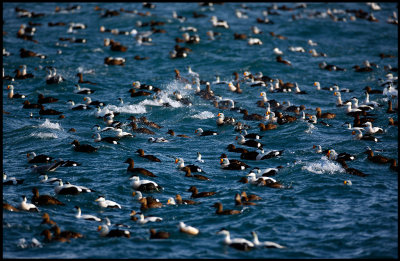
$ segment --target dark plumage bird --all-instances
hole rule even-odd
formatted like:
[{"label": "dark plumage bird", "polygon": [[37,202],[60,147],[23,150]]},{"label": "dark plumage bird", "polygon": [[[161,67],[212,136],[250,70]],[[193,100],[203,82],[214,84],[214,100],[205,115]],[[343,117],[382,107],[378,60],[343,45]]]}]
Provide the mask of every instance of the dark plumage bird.
[{"label": "dark plumage bird", "polygon": [[373,151],[370,149],[369,149],[364,152],[368,155],[367,158],[368,160],[372,162],[381,164],[385,164],[390,162],[390,158],[385,157],[381,155],[374,155]]},{"label": "dark plumage bird", "polygon": [[135,122],[131,122],[129,125],[131,126],[133,132],[147,134],[153,135],[156,133],[151,130],[143,127],[139,128]]},{"label": "dark plumage bird", "polygon": [[154,200],[148,200],[148,198],[146,197],[142,197],[139,201],[141,204],[140,210],[145,210],[151,208],[160,208],[162,207],[162,203],[158,201]]},{"label": "dark plumage bird", "polygon": [[134,160],[132,158],[128,158],[124,163],[128,163],[129,165],[127,169],[128,172],[137,173],[139,173],[143,175],[153,177],[157,177],[156,175],[149,171],[143,168],[135,168],[134,165]]},{"label": "dark plumage bird", "polygon": [[229,144],[227,148],[229,152],[243,153],[247,153],[249,151],[243,148],[236,148],[235,145],[231,144]]},{"label": "dark plumage bird", "polygon": [[130,96],[132,97],[147,96],[152,95],[152,93],[150,92],[139,90],[138,92],[136,89],[132,88],[130,89],[129,90]]},{"label": "dark plumage bird", "polygon": [[170,235],[170,233],[169,232],[161,231],[157,231],[154,229],[150,229],[150,239],[168,239]]},{"label": "dark plumage bird", "polygon": [[186,166],[185,167],[181,169],[185,171],[185,177],[193,177],[200,180],[211,180],[208,177],[198,174],[193,175],[191,172],[190,167]]},{"label": "dark plumage bird", "polygon": [[51,229],[54,233],[55,237],[61,237],[70,239],[71,238],[82,238],[83,236],[82,234],[77,232],[65,230],[63,231],[62,232],[58,225],[54,225]]},{"label": "dark plumage bird", "polygon": [[77,73],[77,75],[75,76],[79,77],[78,83],[84,83],[89,84],[96,85],[98,84],[90,81],[84,80],[83,79],[83,74],[81,73]]},{"label": "dark plumage bird", "polygon": [[50,103],[57,102],[59,99],[52,97],[46,97],[42,94],[38,94],[38,98],[37,103],[42,104],[46,103]]},{"label": "dark plumage bird", "polygon": [[52,109],[45,109],[43,105],[41,105],[39,113],[41,115],[58,115],[62,114],[62,112]]},{"label": "dark plumage bird", "polygon": [[57,199],[49,195],[39,195],[39,192],[37,188],[33,188],[32,190],[33,196],[31,200],[32,203],[38,205],[66,205]]},{"label": "dark plumage bird", "polygon": [[46,230],[42,231],[41,235],[45,236],[44,237],[44,241],[47,242],[51,242],[55,241],[62,242],[70,242],[70,240],[68,238],[64,237],[52,237],[51,231],[48,229],[44,229]]},{"label": "dark plumage bird", "polygon": [[324,113],[321,113],[321,109],[322,108],[318,107],[316,109],[317,114],[316,112],[316,117],[319,118],[323,118],[332,119],[336,117],[336,115],[337,114],[328,112]]},{"label": "dark plumage bird", "polygon": [[53,157],[47,156],[49,155],[41,154],[37,155],[33,152],[29,153],[27,153],[28,163],[48,163],[52,161]]},{"label": "dark plumage bird", "polygon": [[246,205],[256,205],[256,203],[247,201],[242,201],[242,198],[240,194],[238,193],[236,193],[234,198],[235,202],[235,206]]},{"label": "dark plumage bird", "polygon": [[23,103],[23,107],[21,108],[28,109],[39,109],[41,108],[41,104],[30,103],[28,100],[25,100]]},{"label": "dark plumage bird", "polygon": [[243,119],[245,120],[258,121],[262,121],[264,118],[265,117],[259,114],[253,113],[254,114],[249,114],[247,110],[245,109],[244,109],[240,111],[242,112],[240,113],[243,113]]},{"label": "dark plumage bird", "polygon": [[188,190],[188,192],[192,192],[192,193],[191,197],[193,198],[208,197],[216,194],[216,192],[198,192],[198,190],[195,186],[191,186]]},{"label": "dark plumage bird", "polygon": [[369,175],[367,174],[366,174],[361,171],[360,170],[348,167],[348,166],[344,159],[341,159],[336,161],[341,164],[341,165],[345,170],[348,173],[352,175],[360,176],[361,177],[365,177]]},{"label": "dark plumage bird", "polygon": [[151,161],[157,162],[161,162],[161,160],[153,155],[146,155],[144,154],[144,150],[142,149],[138,149],[136,152],[138,153],[140,157],[145,158]]},{"label": "dark plumage bird", "polygon": [[88,144],[80,144],[78,140],[74,140],[71,144],[74,146],[74,150],[78,152],[86,152],[88,153],[95,152],[99,149]]},{"label": "dark plumage bird", "polygon": [[228,215],[239,214],[242,212],[238,210],[234,210],[228,209],[223,210],[223,206],[221,202],[217,202],[211,206],[213,206],[213,207],[217,208],[215,213],[219,215]]}]

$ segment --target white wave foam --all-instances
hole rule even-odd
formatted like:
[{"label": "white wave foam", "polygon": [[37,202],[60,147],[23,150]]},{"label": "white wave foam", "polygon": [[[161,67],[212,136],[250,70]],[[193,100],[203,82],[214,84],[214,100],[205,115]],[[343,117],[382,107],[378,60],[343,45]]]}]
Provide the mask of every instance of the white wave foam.
[{"label": "white wave foam", "polygon": [[60,130],[62,129],[59,123],[53,123],[49,121],[51,120],[47,119],[46,118],[45,122],[44,122],[37,127],[42,128],[53,129]]},{"label": "white wave foam", "polygon": [[95,72],[94,69],[85,69],[84,67],[80,66],[77,68],[77,70],[79,73],[88,74],[93,74]]},{"label": "white wave foam", "polygon": [[113,105],[108,105],[101,110],[108,110],[106,109],[116,112],[130,114],[138,114],[145,113],[147,112],[145,107],[143,105],[139,104],[132,104],[130,105],[117,106]]},{"label": "white wave foam", "polygon": [[207,119],[215,117],[215,115],[211,112],[207,111],[203,111],[203,112],[196,114],[190,117],[192,118],[203,119]]},{"label": "white wave foam", "polygon": [[56,139],[58,138],[57,134],[53,133],[48,133],[40,132],[38,133],[33,133],[28,136],[33,137],[35,137],[43,139]]},{"label": "white wave foam", "polygon": [[340,165],[340,164],[333,162],[329,160],[325,157],[321,157],[321,161],[312,163],[310,163],[302,167],[302,170],[306,170],[313,173],[320,174],[328,173],[329,174],[333,174],[337,172],[342,173],[346,172],[345,171]]}]

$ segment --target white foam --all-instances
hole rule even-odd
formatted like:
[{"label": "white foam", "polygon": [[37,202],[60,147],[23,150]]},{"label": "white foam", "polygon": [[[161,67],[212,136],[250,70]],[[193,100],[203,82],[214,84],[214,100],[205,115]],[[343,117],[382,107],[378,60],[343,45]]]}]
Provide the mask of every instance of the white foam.
[{"label": "white foam", "polygon": [[203,112],[196,114],[192,116],[191,117],[191,118],[204,119],[214,118],[215,116],[212,112],[208,111],[203,111]]},{"label": "white foam", "polygon": [[37,133],[33,133],[28,136],[33,137],[35,137],[43,139],[56,139],[59,137],[54,133],[48,133],[41,132]]},{"label": "white foam", "polygon": [[128,105],[118,106],[112,105],[108,105],[101,110],[108,110],[106,109],[116,112],[130,114],[138,114],[145,113],[147,112],[145,106],[138,104],[132,104]]},{"label": "white foam", "polygon": [[324,156],[321,159],[321,161],[310,163],[302,167],[302,170],[306,170],[313,173],[320,174],[328,173],[329,174],[333,174],[337,172],[342,173],[346,172],[345,171],[339,164],[329,160]]},{"label": "white foam", "polygon": [[46,118],[45,122],[44,122],[37,127],[42,128],[53,129],[60,130],[62,129],[59,123],[53,123],[49,121],[51,120],[47,119]]}]

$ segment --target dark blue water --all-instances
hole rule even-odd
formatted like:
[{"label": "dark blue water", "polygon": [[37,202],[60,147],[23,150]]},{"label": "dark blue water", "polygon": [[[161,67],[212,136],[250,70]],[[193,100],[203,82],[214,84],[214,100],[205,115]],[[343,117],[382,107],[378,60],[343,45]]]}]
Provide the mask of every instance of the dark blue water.
[{"label": "dark blue water", "polygon": [[[398,67],[398,26],[386,22],[396,9],[396,3],[380,3],[381,10],[373,11],[364,3],[307,3],[307,7],[291,11],[275,10],[279,15],[267,15],[274,24],[260,24],[255,21],[272,3],[230,3],[205,8],[196,3],[156,3],[156,9],[144,9],[141,3],[80,3],[80,10],[55,12],[56,3],[3,3],[3,46],[11,55],[2,57],[5,75],[14,75],[14,70],[24,63],[35,78],[13,81],[15,92],[26,94],[29,101],[36,102],[38,93],[58,98],[58,102],[44,106],[64,112],[64,120],[54,116],[39,116],[38,110],[22,109],[21,99],[7,99],[7,81],[3,81],[3,110],[10,114],[3,114],[3,170],[8,176],[26,180],[20,186],[3,186],[3,201],[17,207],[23,194],[30,200],[32,187],[37,187],[41,194],[55,195],[53,185],[42,184],[38,175],[30,171],[25,154],[31,151],[81,163],[79,167],[61,167],[49,176],[92,188],[98,192],[69,196],[57,196],[66,206],[39,206],[40,213],[3,211],[3,257],[8,258],[398,258],[398,174],[385,165],[371,163],[364,152],[368,145],[377,154],[398,159],[398,127],[388,125],[388,117],[398,118],[398,114],[386,114],[388,99],[398,99],[385,95],[370,95],[370,99],[384,105],[373,110],[376,118],[373,125],[384,129],[384,133],[375,135],[382,141],[378,143],[356,140],[342,123],[353,120],[340,107],[336,107],[333,92],[324,90],[317,91],[313,83],[318,80],[323,87],[335,84],[354,91],[342,94],[343,101],[356,96],[362,104],[365,97],[363,88],[368,85],[375,89],[383,89],[379,82],[388,73],[383,66]],[[228,152],[226,146],[231,143],[239,146],[232,126],[217,127],[216,121],[219,110],[195,94],[194,88],[188,89],[174,78],[174,69],[180,70],[183,77],[190,78],[188,66],[200,75],[200,79],[213,82],[217,74],[224,81],[232,81],[235,70],[242,77],[244,71],[259,73],[288,82],[295,82],[308,94],[272,93],[265,87],[251,87],[249,81],[241,84],[242,94],[231,93],[226,85],[210,85],[216,95],[231,99],[251,113],[263,114],[266,110],[256,106],[261,91],[266,91],[268,98],[297,105],[305,104],[307,113],[314,114],[317,107],[337,114],[335,119],[327,120],[332,126],[314,125],[298,120],[261,134],[265,150],[285,150],[281,157],[259,161],[244,161],[253,168],[284,167],[274,178],[286,185],[292,184],[292,189],[276,189],[237,183],[250,171],[221,170],[219,163],[220,154],[226,153],[230,159],[239,159],[240,154]],[[96,86],[81,84],[97,91],[90,98],[106,102],[108,109],[121,113],[115,119],[126,123],[129,116],[144,116],[164,127],[151,136],[168,138],[168,143],[148,143],[149,134],[137,134],[134,138],[121,140],[121,144],[94,143],[92,125],[107,126],[94,116],[94,111],[71,111],[67,100],[83,103],[83,96],[73,92],[77,72],[83,72],[86,80],[97,82]],[[145,214],[163,217],[162,222],[141,225],[129,219],[131,210],[140,211],[140,204],[133,196],[125,161],[129,156],[135,160],[135,166],[146,168],[159,176],[151,179],[164,187],[163,193],[151,193],[165,205],[161,208],[148,210]],[[242,252],[224,245],[222,236],[215,233],[225,226],[233,236],[252,239],[251,231],[256,231],[261,241],[273,241],[285,246],[285,249],[258,249]],[[131,238],[102,238],[96,230],[100,223],[75,219],[75,205],[81,206],[82,214],[92,214],[110,219],[113,224],[122,223],[130,226]],[[84,235],[84,239],[74,239],[69,243],[45,243],[40,233],[47,227],[40,224],[43,212],[48,212],[61,229],[79,231]],[[152,20],[165,22],[165,33],[150,34],[153,45],[139,45],[133,35],[117,35],[99,32],[100,26],[127,31],[135,29],[140,33],[149,31],[150,27],[136,27],[136,21],[148,22]],[[347,164],[370,175],[364,178],[347,174],[340,165],[314,152],[313,145],[356,155],[356,160]],[[201,40],[199,44],[179,44],[193,49],[186,59],[169,59],[169,52],[173,50],[176,37],[182,37],[181,26],[195,26]],[[222,201],[224,208],[235,209],[234,195],[243,191],[263,197],[255,206],[245,207],[241,215],[217,216],[212,204]],[[172,104],[171,108],[160,106],[150,97],[131,98],[128,92],[135,80],[158,87],[163,91],[158,95]],[[217,191],[215,196],[197,199],[201,205],[166,205],[167,199],[179,193],[186,200],[191,194],[186,190],[193,184],[201,191]],[[202,181],[186,177],[176,168],[175,157],[182,157],[186,164],[194,163],[202,167],[211,181]],[[30,21],[40,23],[34,37],[38,44],[15,37],[19,27]],[[101,18],[102,11],[95,11],[95,6],[111,10],[124,10],[150,11],[151,17],[121,12],[118,16]],[[67,81],[57,85],[45,85],[46,66],[53,66]],[[74,139],[99,147],[98,152],[91,154],[75,152],[70,144]],[[102,210],[94,201],[99,194],[122,205],[120,210]],[[372,22],[358,18],[353,22],[344,10],[360,10],[372,13],[380,21]],[[111,38],[129,47],[126,53],[114,52],[103,45],[104,38]],[[366,60],[379,65],[371,72],[357,73],[351,67]],[[201,234],[193,236],[180,233],[177,226],[180,221],[198,228]],[[249,132],[259,132],[257,121],[244,121],[239,113],[225,110],[224,114],[252,126]],[[173,92],[178,90],[193,101],[193,106],[185,106],[171,99]],[[149,228],[171,232],[168,240],[149,239]],[[246,40],[234,40],[234,32],[261,39],[263,45],[248,45]],[[20,47],[47,55],[46,59],[19,57]],[[103,60],[108,56],[126,58],[126,66],[106,66]],[[46,15],[38,18],[18,17],[15,6]],[[136,151],[139,147],[161,159],[160,164],[138,157]],[[348,69],[344,71],[323,71],[317,65],[323,61]],[[199,137],[194,133],[198,127],[219,131],[219,136]],[[276,46],[283,51],[283,58],[291,61],[292,67],[277,62],[273,50]],[[228,22],[230,28],[215,28],[209,20],[213,15]],[[70,22],[84,23],[88,28],[67,33]],[[86,43],[59,42],[60,37],[86,38]],[[187,139],[167,135],[168,128],[192,137]],[[328,57],[312,57],[308,51],[314,48]],[[205,33],[210,30],[222,33],[211,41]],[[307,51],[303,53],[289,51],[290,46],[301,46]],[[171,16],[174,11],[188,19],[182,23]],[[334,22],[326,13],[328,9],[337,17],[347,20]],[[252,35],[251,26],[257,26],[264,34]],[[48,22],[66,22],[65,26],[49,27]],[[245,12],[249,18],[237,18],[235,10]],[[287,36],[286,40],[274,38],[268,32]],[[395,58],[380,59],[379,53],[392,54]],[[197,152],[201,152],[204,163],[195,162]],[[42,243],[40,247],[30,245],[33,237]],[[193,18],[193,12],[205,14],[204,18]],[[146,56],[149,60],[134,60],[135,55]],[[342,181],[351,179],[353,186],[345,186]],[[306,44],[310,38],[319,45],[313,46]],[[285,3],[287,7],[295,8],[299,4]],[[120,96],[125,104],[118,104]],[[124,127],[124,131],[132,132],[130,128]],[[63,8],[73,5],[62,3]],[[76,132],[67,132],[74,127]]]}]

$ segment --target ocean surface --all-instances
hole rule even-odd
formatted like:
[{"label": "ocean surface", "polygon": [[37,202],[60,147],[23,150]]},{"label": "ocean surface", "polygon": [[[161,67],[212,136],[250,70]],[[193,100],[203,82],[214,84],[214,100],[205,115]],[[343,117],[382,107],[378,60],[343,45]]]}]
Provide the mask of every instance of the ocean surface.
[{"label": "ocean surface", "polygon": [[[25,194],[30,202],[33,187],[37,187],[40,193],[58,197],[66,206],[38,206],[40,213],[3,211],[3,258],[12,258],[294,258],[398,258],[398,173],[390,169],[388,164],[378,164],[368,161],[365,151],[368,146],[377,154],[398,160],[398,126],[388,126],[389,116],[398,121],[398,113],[386,114],[389,98],[396,107],[397,95],[370,94],[370,100],[383,105],[371,111],[376,119],[372,124],[385,130],[375,135],[381,142],[356,140],[343,123],[353,121],[342,107],[337,107],[333,91],[316,89],[314,82],[320,82],[322,87],[336,85],[354,92],[341,94],[343,102],[356,96],[362,104],[365,99],[364,86],[382,90],[388,85],[381,85],[387,74],[386,66],[398,67],[398,26],[386,22],[397,10],[397,3],[379,3],[381,10],[373,10],[365,3],[306,3],[305,7],[297,3],[270,3],[228,3],[202,6],[198,3],[156,3],[152,10],[139,3],[76,3],[81,8],[68,11],[75,3],[3,3],[3,46],[10,55],[3,57],[3,74],[14,76],[14,70],[25,64],[34,78],[3,82],[3,170],[7,176],[25,180],[22,185],[3,185],[3,201],[17,207]],[[265,109],[256,106],[262,91],[282,104],[305,105],[307,114],[315,114],[315,107],[337,114],[334,119],[324,119],[331,127],[300,120],[281,125],[274,130],[260,132],[257,121],[244,120],[242,113],[215,108],[212,103],[195,95],[195,85],[188,86],[175,79],[174,69],[178,69],[182,77],[192,80],[188,67],[199,75],[200,80],[210,82],[215,95],[234,100],[237,107],[246,108],[250,113],[265,114]],[[135,134],[134,138],[123,138],[117,145],[93,141],[94,125],[107,126],[103,119],[96,118],[94,110],[72,111],[66,101],[72,100],[77,104],[85,103],[84,96],[107,103],[102,109],[121,113],[113,119],[127,124],[129,116],[144,117],[162,126],[160,130],[139,124],[154,131],[154,135],[134,133],[129,125],[124,125],[122,130]],[[231,159],[240,159],[240,153],[228,152],[227,145],[232,144],[244,148],[234,138],[240,134],[230,125],[220,127],[215,124],[219,112],[251,126],[248,133],[260,133],[265,152],[284,149],[282,156],[258,161],[242,160],[252,167],[245,170],[222,170],[219,158],[223,152]],[[152,171],[157,177],[139,176],[156,182],[163,187],[162,192],[147,193],[163,203],[163,207],[142,211],[146,215],[162,217],[162,221],[142,225],[130,219],[131,210],[140,211],[140,203],[132,194],[126,158],[133,158],[136,166]],[[56,195],[52,184],[41,183],[39,174],[32,172],[26,155],[31,152],[48,155],[56,159],[73,160],[82,164],[75,167],[60,167],[47,175],[74,184],[89,187],[97,192],[74,195]],[[242,94],[230,92],[227,84],[214,84],[218,75],[221,81],[234,81],[233,73],[238,71],[241,81],[245,71],[296,84],[307,94],[269,92],[269,87],[253,85],[248,79],[241,82]],[[112,224],[126,224],[131,234],[130,238],[102,238],[96,228],[103,223],[77,219],[74,206],[79,206],[84,214],[108,217]],[[258,248],[243,252],[223,244],[224,236],[216,233],[223,228],[229,229],[231,237],[252,240],[251,232],[256,231],[260,241],[272,241],[287,247],[282,249]],[[39,115],[39,109],[22,109],[23,99],[8,99],[8,84],[14,85],[14,92],[24,94],[31,103],[36,103],[39,92],[60,100],[44,107],[61,111],[65,117]],[[237,182],[255,167],[263,169],[284,166],[273,178],[290,189],[279,189]],[[72,239],[70,243],[46,242],[40,232],[49,227],[40,223],[45,212],[63,229],[83,233],[84,238]],[[355,155],[356,159],[346,164],[365,173],[367,177],[349,175],[338,163],[315,151],[313,145]],[[177,43],[192,49],[186,58],[170,58],[177,37],[182,38],[183,27],[195,27],[200,40],[199,44]],[[131,97],[128,91],[136,80],[162,89],[158,97],[169,103],[169,107],[159,105],[151,96]],[[185,199],[190,199],[191,193],[186,191],[193,185],[200,191],[217,191],[216,195],[197,199],[199,205],[166,205],[168,198],[179,194]],[[184,176],[175,163],[177,157],[183,158],[186,164],[197,164],[212,181],[204,181]],[[243,191],[263,197],[255,206],[235,206],[234,195]],[[154,27],[166,32],[147,34],[152,40],[151,45],[137,42],[137,35],[152,31],[150,26],[138,26],[138,22],[160,21],[166,23]],[[16,37],[21,24],[38,23],[33,37],[38,43]],[[95,93],[88,95],[74,93],[80,71],[84,78],[98,85],[80,84],[81,88],[94,88]],[[46,84],[46,69],[51,65],[66,81],[53,85]],[[123,209],[101,209],[94,200],[100,195],[120,204]],[[96,153],[75,152],[71,143],[75,139],[98,148]],[[238,215],[217,215],[212,204],[220,201],[225,209],[244,210]],[[103,42],[106,37],[112,39],[129,48],[126,52],[111,51]],[[200,234],[193,236],[178,232],[179,221],[199,229]],[[261,39],[263,45],[249,45],[246,40],[234,40],[234,32]],[[373,15],[378,21],[374,22],[359,18],[352,20],[353,13],[345,10],[361,10]],[[377,65],[372,72],[354,72],[353,65],[362,65],[366,60]],[[170,232],[170,239],[150,239],[149,228]],[[104,58],[109,56],[126,58],[125,66],[105,65]],[[35,57],[21,58],[18,51],[22,48],[46,55],[45,60]],[[159,158],[162,162],[152,162],[139,156],[136,152],[139,148]],[[194,103],[188,106],[176,101],[173,95],[176,90]],[[45,15],[40,17],[26,17],[15,11],[16,7]],[[347,69],[343,71],[322,70],[318,65],[323,62]],[[227,21],[229,28],[213,27],[211,16]],[[216,136],[196,136],[196,128],[218,131]],[[291,66],[276,62],[275,47],[283,51],[282,58],[291,62]],[[133,33],[126,35],[100,32],[100,26]],[[108,10],[121,10],[138,10],[134,13],[121,12],[115,16],[101,17]],[[62,42],[59,38],[85,38],[87,43]],[[67,30],[72,22],[86,24],[86,29]],[[167,138],[167,143],[149,143],[150,136]],[[167,134],[168,129],[191,137],[184,138]],[[250,29],[255,25],[264,33],[255,35]],[[312,57],[311,48],[327,56]],[[306,52],[293,52],[289,47],[303,47]],[[256,18],[268,18],[272,23],[258,23]],[[64,26],[48,26],[49,22],[65,22]],[[220,33],[212,39],[207,35],[208,30]],[[201,153],[204,163],[196,162],[197,152]],[[395,58],[380,58],[379,53],[390,54]],[[101,133],[102,137],[115,135],[112,131]],[[287,37],[283,39],[271,36],[270,32]],[[187,20],[173,18],[173,11]],[[135,55],[149,58],[145,60],[134,60]],[[345,185],[344,180],[352,180],[352,186]],[[193,12],[206,16],[194,18]],[[308,45],[310,38],[317,46]],[[62,11],[55,12],[57,5]],[[150,16],[139,15],[148,12]]]}]

